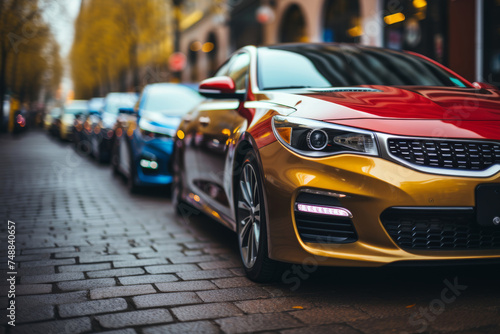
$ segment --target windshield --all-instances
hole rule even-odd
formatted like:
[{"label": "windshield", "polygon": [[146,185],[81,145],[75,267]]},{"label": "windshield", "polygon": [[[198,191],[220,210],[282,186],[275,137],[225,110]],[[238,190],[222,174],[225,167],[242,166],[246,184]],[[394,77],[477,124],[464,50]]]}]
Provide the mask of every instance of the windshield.
[{"label": "windshield", "polygon": [[306,88],[310,87],[319,88],[356,86],[360,85],[415,86],[438,86],[469,87],[469,85],[458,78],[451,73],[428,61],[417,56],[396,51],[384,50],[379,49],[337,45],[291,45],[265,48],[258,49],[258,80],[260,89]]},{"label": "windshield", "polygon": [[65,114],[74,114],[87,113],[88,109],[69,108],[66,108],[64,111]]},{"label": "windshield", "polygon": [[61,115],[61,109],[59,108],[54,108],[50,113],[51,116],[53,117],[57,117]]},{"label": "windshield", "polygon": [[203,98],[194,90],[180,85],[153,85],[148,88],[145,93],[141,102],[141,110],[152,112],[160,112],[169,116],[182,116],[200,103]]},{"label": "windshield", "polygon": [[104,98],[94,98],[90,100],[88,104],[88,108],[90,112],[98,112],[100,111],[104,104]]},{"label": "windshield", "polygon": [[134,93],[109,93],[105,100],[105,112],[113,114],[118,114],[119,108],[133,108],[137,100],[137,95]]},{"label": "windshield", "polygon": [[64,107],[64,113],[66,114],[70,114],[87,113],[88,111],[88,102],[86,101],[74,101]]}]

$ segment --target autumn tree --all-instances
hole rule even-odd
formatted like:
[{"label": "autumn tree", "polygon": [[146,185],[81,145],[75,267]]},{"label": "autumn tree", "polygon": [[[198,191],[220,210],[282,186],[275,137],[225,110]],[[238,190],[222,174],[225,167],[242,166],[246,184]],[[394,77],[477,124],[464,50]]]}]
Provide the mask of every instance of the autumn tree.
[{"label": "autumn tree", "polygon": [[141,85],[140,75],[146,67],[156,64],[166,64],[168,56],[171,52],[171,43],[169,18],[170,8],[168,1],[162,0],[111,0],[107,1],[87,0],[82,3],[80,12],[75,24],[75,37],[70,56],[71,65],[76,98],[87,98],[104,94],[112,90],[139,90]]},{"label": "autumn tree", "polygon": [[3,106],[4,95],[8,92],[18,96],[21,101],[37,99],[39,91],[46,85],[49,90],[57,88],[62,76],[62,64],[57,43],[55,41],[48,25],[44,20],[42,14],[45,9],[57,0],[0,0],[0,106]]}]

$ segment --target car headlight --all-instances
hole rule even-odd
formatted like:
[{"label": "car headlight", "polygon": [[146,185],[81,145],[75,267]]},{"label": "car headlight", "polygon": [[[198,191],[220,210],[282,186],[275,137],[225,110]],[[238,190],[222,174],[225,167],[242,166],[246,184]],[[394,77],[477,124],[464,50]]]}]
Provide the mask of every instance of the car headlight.
[{"label": "car headlight", "polygon": [[322,157],[345,153],[354,153],[367,155],[378,156],[378,151],[375,136],[372,132],[355,128],[302,118],[295,117],[273,116],[273,130],[275,135],[281,143],[291,150],[298,154],[310,157]]}]

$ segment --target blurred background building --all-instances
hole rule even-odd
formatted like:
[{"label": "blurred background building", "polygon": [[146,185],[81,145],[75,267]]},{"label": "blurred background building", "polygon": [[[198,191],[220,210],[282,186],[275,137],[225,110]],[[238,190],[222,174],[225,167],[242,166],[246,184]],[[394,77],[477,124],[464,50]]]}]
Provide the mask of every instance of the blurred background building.
[{"label": "blurred background building", "polygon": [[[68,98],[85,99],[104,95],[113,91],[139,91],[148,83],[174,81],[197,82],[210,76],[234,51],[243,46],[295,42],[330,42],[353,43],[414,51],[425,55],[449,67],[471,81],[483,81],[500,87],[500,0],[140,0],[72,0],[79,12],[74,22],[74,41],[60,40],[52,22],[63,21],[65,15],[45,15],[60,12],[53,8],[67,7],[69,3],[58,0],[1,0],[0,8],[0,104],[3,108],[0,129],[4,129],[8,119],[12,120],[14,106],[43,110],[48,101],[58,100],[62,102]],[[60,49],[70,50],[68,56],[61,54]],[[66,81],[73,85],[67,89],[63,86]]]},{"label": "blurred background building", "polygon": [[500,0],[229,0],[223,1],[185,0],[178,2],[184,16],[180,26],[180,51],[187,55],[188,62],[182,72],[182,79],[188,81],[198,81],[212,74],[215,68],[235,50],[247,44],[261,45],[288,42],[331,42],[354,43],[413,51],[423,54],[453,69],[471,81],[484,81],[500,86]]},{"label": "blurred background building", "polygon": [[102,96],[111,91],[140,91],[145,84],[166,81],[198,82],[210,76],[234,51],[246,45],[262,45],[299,42],[327,42],[356,43],[421,53],[449,67],[471,81],[484,81],[500,87],[500,0],[145,0],[140,2],[133,0],[100,1],[96,0],[82,0],[80,13],[75,23],[75,39],[70,57],[76,98]]}]

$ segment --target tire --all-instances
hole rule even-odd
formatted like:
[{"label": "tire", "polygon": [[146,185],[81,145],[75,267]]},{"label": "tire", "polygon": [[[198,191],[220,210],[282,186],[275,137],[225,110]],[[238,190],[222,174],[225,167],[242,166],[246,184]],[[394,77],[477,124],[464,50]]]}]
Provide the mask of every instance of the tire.
[{"label": "tire", "polygon": [[98,146],[98,151],[96,155],[96,159],[98,163],[103,164],[107,162],[107,158],[105,152],[99,147],[99,143]]},{"label": "tire", "polygon": [[80,138],[76,130],[75,131],[74,129],[72,133],[73,139],[72,145],[75,150],[77,150],[80,142]]},{"label": "tire", "polygon": [[87,156],[91,154],[91,152],[92,148],[90,143],[86,140],[85,139],[81,139],[75,144],[75,148],[77,152],[77,153],[83,156]]},{"label": "tire", "polygon": [[91,150],[91,155],[96,161],[99,153],[99,146],[97,142],[97,145],[95,144],[97,140],[93,134],[91,134],[89,138],[90,138]]},{"label": "tire", "polygon": [[120,174],[119,168],[120,162],[119,149],[120,141],[118,137],[114,142],[114,143],[111,154],[111,159],[112,175],[115,176],[119,176]]},{"label": "tire", "polygon": [[127,189],[128,187],[130,194],[134,194],[138,192],[140,187],[138,185],[135,180],[136,178],[136,168],[131,150],[129,151],[130,155],[130,167],[129,174],[127,180]]},{"label": "tire", "polygon": [[182,183],[182,174],[179,167],[178,162],[179,156],[178,158],[177,150],[175,150],[172,156],[172,172],[173,180],[171,186],[171,200],[172,204],[175,209],[176,214],[181,215],[181,211],[180,207],[183,202],[182,199],[182,190],[183,192]]},{"label": "tire", "polygon": [[245,157],[241,168],[238,172],[238,181],[236,185],[236,217],[238,244],[241,259],[248,278],[254,281],[261,282],[269,282],[278,280],[283,272],[283,264],[279,262],[272,260],[268,257],[266,210],[263,194],[262,181],[259,170],[256,157],[254,152],[250,151]]},{"label": "tire", "polygon": [[[100,138],[96,138],[97,134],[92,137],[92,155],[98,163],[102,164],[106,162],[108,157],[105,151],[104,153],[101,147],[102,143],[99,139]],[[94,147],[94,143],[95,145],[95,150]]]}]

